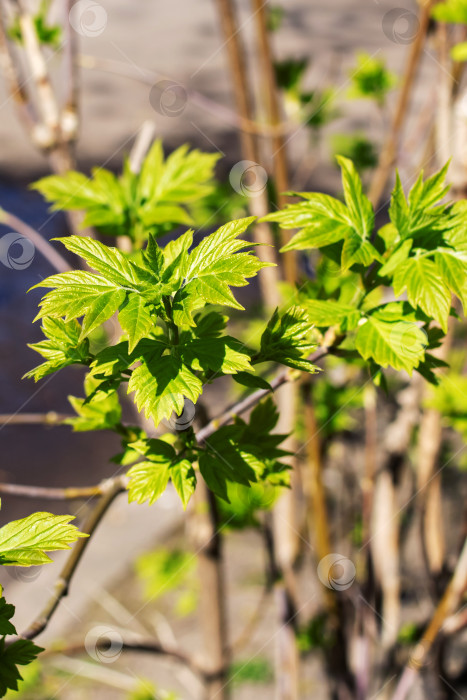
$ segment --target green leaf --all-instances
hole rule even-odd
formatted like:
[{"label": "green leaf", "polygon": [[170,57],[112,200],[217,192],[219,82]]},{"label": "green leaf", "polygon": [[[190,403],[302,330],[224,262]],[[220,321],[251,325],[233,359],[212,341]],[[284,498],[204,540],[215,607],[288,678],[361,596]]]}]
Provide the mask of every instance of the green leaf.
[{"label": "green leaf", "polygon": [[87,210],[99,204],[105,206],[108,198],[105,192],[96,187],[92,181],[83,174],[75,171],[70,171],[63,175],[58,175],[48,176],[34,183],[31,187],[39,191],[44,196],[46,200],[53,203],[52,210],[58,210],[62,209],[66,210],[81,209]]},{"label": "green leaf", "polygon": [[275,221],[284,229],[301,228],[281,250],[284,251],[323,247],[342,240],[351,233],[352,229],[347,210],[344,204],[331,196],[319,193],[308,194],[304,193],[295,193],[305,199],[300,203],[287,205],[285,209],[268,215],[261,220],[266,221]]},{"label": "green leaf", "polygon": [[129,502],[135,501],[139,503],[143,503],[147,500],[150,506],[162,495],[166,488],[170,477],[170,462],[164,461],[161,455],[161,462],[151,461],[147,461],[141,462],[131,467],[127,474],[130,480],[128,488],[129,494]]},{"label": "green leaf", "polygon": [[451,248],[437,248],[434,259],[444,283],[461,301],[464,308],[464,312],[467,311],[467,258],[464,252],[457,251]]},{"label": "green leaf", "polygon": [[89,357],[89,344],[87,339],[80,341],[81,325],[75,319],[67,322],[62,319],[45,317],[42,323],[42,331],[48,339],[28,346],[44,357],[46,361],[28,372],[23,376],[38,380],[69,365],[77,363],[87,364]]},{"label": "green leaf", "polygon": [[182,459],[175,462],[170,469],[170,475],[175,488],[182,502],[184,508],[186,509],[189,501],[195,490],[197,481],[195,472],[190,461],[186,459]]},{"label": "green leaf", "polygon": [[180,359],[174,356],[157,356],[157,351],[151,355],[141,357],[141,364],[133,370],[128,386],[128,393],[135,392],[135,401],[139,411],[144,410],[147,418],[152,418],[156,426],[164,419],[168,419],[174,411],[180,416],[184,407],[184,399],[187,398],[195,404],[202,391],[202,383]]},{"label": "green leaf", "polygon": [[4,597],[0,597],[0,635],[2,636],[16,634],[16,629],[14,625],[9,621],[14,615],[15,611],[15,607],[12,605],[7,603]]},{"label": "green leaf", "polygon": [[48,292],[39,303],[41,309],[36,319],[48,316],[55,318],[64,317],[67,322],[82,316],[83,318],[80,340],[84,339],[89,334],[112,316],[123,302],[126,296],[126,292],[104,278],[89,272],[81,271],[73,271],[51,276],[35,287],[56,287],[52,291]]},{"label": "green leaf", "polygon": [[205,443],[206,451],[201,453],[199,460],[200,471],[209,488],[222,499],[229,502],[229,483],[241,484],[247,487],[258,480],[275,482],[279,475],[288,468],[278,460],[287,453],[277,447],[285,439],[285,435],[270,435],[269,431],[275,427],[278,419],[278,413],[271,398],[268,398],[253,410],[248,424],[238,417],[233,425],[225,426],[217,430]]},{"label": "green leaf", "polygon": [[380,255],[370,241],[374,223],[374,213],[370,202],[363,192],[361,181],[351,160],[337,155],[338,162],[341,167],[345,204],[327,195],[320,194],[290,193],[305,198],[305,202],[289,205],[283,210],[266,216],[263,220],[278,222],[282,228],[303,228],[280,250],[285,251],[289,250],[326,247],[343,240],[341,265],[345,271],[354,264],[361,264],[367,266],[374,260],[381,260]]},{"label": "green leaf", "polygon": [[246,372],[238,372],[231,377],[239,384],[249,388],[272,390],[271,386],[264,378],[252,373]]},{"label": "green leaf", "polygon": [[446,0],[446,2],[436,4],[431,10],[431,15],[437,20],[441,22],[467,24],[467,7],[464,0]]},{"label": "green leaf", "polygon": [[17,665],[29,665],[38,655],[44,649],[35,645],[32,641],[24,639],[20,639],[7,646],[3,638],[0,642],[0,697],[4,697],[8,690],[18,691],[18,681],[24,680],[18,670]]},{"label": "green leaf", "polygon": [[400,264],[404,262],[409,257],[413,242],[411,239],[405,239],[392,253],[387,261],[378,272],[379,277],[390,276],[393,276]]},{"label": "green leaf", "polygon": [[406,289],[409,302],[414,307],[419,306],[428,316],[438,321],[445,332],[447,331],[447,324],[451,306],[451,295],[449,289],[442,280],[438,266],[426,257],[407,259],[396,271],[394,278],[394,291],[397,297]]},{"label": "green leaf", "polygon": [[338,325],[347,331],[355,328],[361,316],[360,311],[353,306],[345,304],[329,299],[325,301],[316,299],[305,299],[300,302],[302,306],[306,311],[309,322],[319,327],[328,327]]},{"label": "green leaf", "polygon": [[95,430],[112,429],[120,423],[121,419],[121,407],[117,391],[113,390],[102,390],[103,384],[90,374],[88,374],[85,380],[86,399],[82,399],[69,395],[68,400],[79,417],[73,418],[65,419],[64,423],[72,425],[74,431],[78,432]]},{"label": "green leaf", "polygon": [[227,224],[205,238],[201,242],[188,256],[185,284],[174,296],[174,321],[178,326],[193,325],[192,312],[207,303],[226,305],[235,308],[243,309],[230,290],[231,286],[238,287],[247,285],[247,278],[255,276],[259,270],[268,265],[249,252],[238,252],[251,244],[237,238],[253,221],[255,217],[248,217]]},{"label": "green leaf", "polygon": [[279,414],[276,405],[271,397],[267,397],[266,399],[258,403],[250,415],[249,423],[257,433],[259,435],[263,435],[267,434],[274,429],[277,424],[279,418]]},{"label": "green leaf", "polygon": [[156,141],[149,152],[142,166],[138,188],[139,196],[151,202],[189,202],[205,196],[213,190],[212,179],[214,167],[220,156],[216,153],[210,154],[195,150],[189,151],[188,145],[183,145],[171,154],[164,163],[161,141]]},{"label": "green leaf", "polygon": [[219,154],[203,153],[197,150],[190,151],[186,145],[173,152],[165,161],[160,141],[156,141],[145,158],[139,174],[134,174],[129,167],[128,160],[124,162],[124,172],[118,179],[110,172],[102,168],[93,169],[91,179],[78,172],[72,171],[60,176],[51,176],[42,179],[34,185],[53,206],[55,210],[79,209],[87,211],[81,226],[96,226],[102,233],[129,237],[139,244],[147,238],[153,226],[156,237],[162,235],[181,223],[186,224],[191,221],[190,208],[214,191],[213,172]]},{"label": "green leaf", "polygon": [[374,214],[372,205],[368,198],[363,192],[362,184],[357,172],[352,162],[348,159],[341,156],[336,156],[337,160],[341,168],[345,202],[348,210],[349,216],[354,228],[360,239],[364,240],[368,239],[373,230],[374,224]]},{"label": "green leaf", "polygon": [[417,325],[414,321],[405,320],[402,314],[395,313],[383,306],[378,309],[359,325],[355,341],[357,349],[365,360],[372,359],[379,365],[383,367],[391,366],[397,370],[404,370],[411,374],[413,369],[417,367],[424,357],[427,343],[427,336]]},{"label": "green leaf", "polygon": [[243,351],[244,346],[237,340],[229,336],[200,338],[190,340],[186,345],[180,346],[180,351],[183,362],[193,370],[199,370],[216,372],[220,372],[224,374],[234,374],[240,371],[251,371],[250,356],[248,353]]},{"label": "green leaf", "polygon": [[85,236],[79,236],[74,235],[66,237],[55,239],[61,242],[67,249],[83,258],[91,268],[101,273],[106,280],[120,287],[132,289],[139,289],[143,280],[141,278],[142,270],[128,260],[126,256],[121,251],[116,248],[105,245],[95,239]]},{"label": "green leaf", "polygon": [[427,244],[431,238],[436,237],[436,232],[448,228],[452,225],[448,207],[436,204],[445,196],[449,189],[445,182],[448,163],[440,171],[424,181],[422,172],[411,189],[406,201],[398,173],[396,176],[396,183],[392,193],[389,211],[390,217],[398,232],[400,239],[419,237],[422,244]]},{"label": "green leaf", "polygon": [[69,523],[73,516],[67,515],[56,516],[46,512],[37,512],[25,518],[10,522],[0,529],[0,564],[5,565],[31,566],[47,563],[52,561],[46,552],[65,549],[69,549],[71,544],[81,537],[87,537],[87,534],[79,532],[77,528]]},{"label": "green leaf", "polygon": [[255,360],[256,362],[267,361],[273,361],[281,363],[296,369],[303,370],[313,373],[317,371],[316,367],[306,358],[316,346],[310,340],[310,323],[304,310],[298,307],[294,307],[285,313],[280,315],[277,309],[271,318],[261,338],[261,344],[259,356]]},{"label": "green leaf", "polygon": [[122,328],[127,334],[129,339],[129,352],[132,352],[138,342],[148,335],[155,324],[151,316],[146,300],[142,298],[139,294],[132,293],[127,296],[126,304],[122,306],[119,312],[119,321]]},{"label": "green leaf", "polygon": [[350,98],[359,99],[363,98],[376,100],[379,104],[383,104],[389,91],[394,87],[397,81],[396,76],[387,69],[383,60],[360,51],[357,55],[357,68],[352,69],[350,74],[352,85],[348,92]]}]

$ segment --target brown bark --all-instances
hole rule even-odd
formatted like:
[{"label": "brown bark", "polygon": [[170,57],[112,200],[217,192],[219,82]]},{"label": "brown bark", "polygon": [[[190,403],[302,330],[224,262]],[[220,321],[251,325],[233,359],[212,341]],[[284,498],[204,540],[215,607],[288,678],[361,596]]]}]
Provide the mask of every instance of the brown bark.
[{"label": "brown bark", "polygon": [[[254,107],[248,79],[248,73],[244,51],[241,41],[233,4],[232,0],[216,0],[223,35],[228,56],[234,94],[237,110],[242,119],[254,122]],[[280,304],[280,297],[278,287],[279,276],[276,268],[271,267],[263,269],[259,279],[264,303],[266,307],[274,308]],[[255,241],[264,245],[258,248],[258,255],[265,262],[276,263],[276,258],[273,247],[274,241],[269,225],[265,223],[256,223],[254,230]],[[244,159],[261,165],[261,160],[256,134],[241,130],[240,135],[241,151]],[[249,209],[251,214],[258,217],[263,217],[268,213],[269,209],[266,189],[249,198]]]},{"label": "brown bark", "polygon": [[430,20],[430,12],[435,0],[422,0],[419,19],[419,30],[410,47],[409,54],[390,129],[381,151],[377,168],[373,176],[368,195],[374,207],[377,207],[386,187],[387,182],[396,159],[397,151],[400,141],[402,127],[406,118],[413,86],[417,73]]},{"label": "brown bark", "polygon": [[197,555],[200,584],[200,625],[202,630],[205,658],[203,666],[206,670],[206,700],[228,700],[230,694],[228,676],[230,664],[230,651],[228,643],[228,631],[223,560],[223,546],[215,497],[205,484],[203,480],[199,479],[196,492],[195,510],[192,534]]}]

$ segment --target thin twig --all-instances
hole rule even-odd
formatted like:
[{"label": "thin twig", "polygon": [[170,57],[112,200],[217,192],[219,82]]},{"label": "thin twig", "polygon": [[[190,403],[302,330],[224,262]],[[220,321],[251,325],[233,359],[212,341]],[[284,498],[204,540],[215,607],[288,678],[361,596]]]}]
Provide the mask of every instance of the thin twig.
[{"label": "thin twig", "polygon": [[[109,648],[109,644],[114,645],[123,650],[147,653],[163,656],[168,656],[185,665],[198,675],[204,678],[209,675],[207,671],[194,660],[191,656],[177,648],[165,645],[156,640],[132,634],[130,638],[124,638],[119,634],[112,638],[111,629],[104,637],[95,641],[95,649],[104,651]],[[45,658],[57,654],[78,654],[86,650],[83,640],[66,644],[55,644],[41,654],[41,658]]]},{"label": "thin twig", "polygon": [[79,75],[77,58],[78,50],[78,33],[73,30],[69,17],[76,0],[62,0],[64,15],[63,22],[65,41],[64,45],[63,66],[64,71],[65,95],[64,105],[60,117],[61,136],[64,142],[74,143],[78,135],[79,119],[78,113],[79,101]]},{"label": "thin twig", "polygon": [[[107,479],[97,485],[88,487],[67,487],[63,488],[55,487],[46,487],[25,485],[4,483],[0,483],[0,493],[16,496],[32,498],[38,498],[50,500],[69,500],[102,496],[107,493],[113,483],[113,479]],[[125,483],[124,477],[116,477],[120,482]]]},{"label": "thin twig", "polygon": [[435,0],[424,0],[421,5],[419,24],[419,30],[411,46],[408,60],[398,97],[390,130],[380,154],[378,166],[373,176],[368,196],[374,207],[376,208],[383,193],[396,157],[402,127],[407,114],[412,89],[419,65],[425,40],[429,25],[431,8]]},{"label": "thin twig", "polygon": [[[234,417],[247,411],[258,403],[272,391],[274,391],[284,384],[291,381],[296,381],[300,375],[296,370],[286,369],[280,371],[270,383],[271,389],[260,389],[246,397],[229,408],[216,418],[212,420],[195,435],[198,443],[202,443],[209,437],[219,428],[230,422]],[[330,349],[325,347],[319,349],[308,358],[312,362],[316,362],[326,356]]]},{"label": "thin twig", "polygon": [[0,425],[47,425],[52,426],[61,425],[63,421],[76,417],[71,414],[60,414],[54,411],[50,411],[45,413],[26,413],[4,414],[0,414]]},{"label": "thin twig", "polygon": [[150,120],[144,121],[132,147],[129,158],[129,164],[131,172],[135,174],[139,173],[141,169],[143,161],[153,142],[156,130],[156,125],[154,121]]},{"label": "thin twig", "polygon": [[[273,129],[281,122],[281,112],[274,68],[274,63],[270,39],[270,33],[267,26],[269,8],[264,0],[253,0],[252,4],[256,20],[261,64],[261,75],[265,86],[268,122]],[[274,178],[279,208],[284,208],[288,200],[285,194],[289,189],[288,169],[285,139],[283,133],[274,133],[271,138],[272,154]],[[297,265],[295,251],[289,251],[283,254],[285,279],[290,284],[295,284],[297,277]],[[281,229],[280,233],[282,245],[286,244],[291,238],[291,232]]]},{"label": "thin twig", "polygon": [[[212,420],[196,433],[197,444],[201,444],[213,434],[220,427],[230,422],[235,416],[240,415],[256,405],[262,399],[270,393],[289,381],[296,381],[299,375],[292,370],[287,369],[279,372],[277,376],[270,382],[271,390],[261,389],[246,397],[233,405],[218,417]],[[87,495],[97,495],[106,493],[110,485],[117,481],[126,486],[126,477],[117,477],[113,479],[107,480],[96,486],[86,487],[76,487],[54,488],[0,483],[0,492],[21,496],[37,498],[57,499],[57,500],[83,497]],[[59,415],[52,412],[48,414],[17,414],[17,416],[0,416],[0,425],[3,419],[17,419],[12,422],[39,423],[48,423],[46,417]],[[321,348],[309,357],[309,361],[316,362],[328,354],[329,348]],[[24,416],[24,421],[16,420]],[[34,419],[28,421],[28,417]]]},{"label": "thin twig", "polygon": [[53,246],[34,229],[15,215],[0,208],[0,224],[11,228],[30,240],[34,246],[48,261],[58,272],[62,272],[69,271],[73,269],[61,254],[57,252]]},{"label": "thin twig", "polygon": [[90,537],[77,540],[54,586],[54,592],[40,614],[33,622],[20,636],[26,639],[33,639],[44,631],[63,597],[67,595],[71,579],[84,553],[92,535],[115,498],[126,489],[126,480],[122,477],[107,481],[108,487],[89,515],[87,520],[82,528],[82,532],[87,533]]},{"label": "thin twig", "polygon": [[467,539],[466,539],[452,578],[445,592],[434,613],[432,618],[421,639],[416,645],[404,670],[394,693],[393,700],[405,700],[409,693],[418,672],[425,663],[444,622],[456,609],[467,587]]},{"label": "thin twig", "polygon": [[[258,135],[269,136],[289,133],[293,127],[290,123],[281,122],[273,127],[244,117],[237,114],[232,110],[195,90],[182,86],[190,103],[224,121],[239,130]],[[140,82],[145,85],[153,86],[156,82],[167,78],[167,76],[148,69],[136,69],[131,65],[117,60],[82,54],[78,58],[78,63],[82,68],[106,72]]]},{"label": "thin twig", "polygon": [[[221,27],[224,39],[224,45],[228,55],[230,72],[236,107],[241,118],[249,121],[253,120],[255,114],[248,67],[236,15],[235,4],[232,0],[216,0]],[[277,261],[274,249],[274,240],[270,226],[264,222],[256,222],[253,232],[255,242],[262,244],[258,251],[259,257],[265,262],[274,264],[263,269],[259,280],[263,302],[267,308],[274,308],[280,305],[279,283],[280,279],[278,269],[274,266]],[[258,177],[262,167],[262,161],[257,136],[249,132],[240,131],[241,150],[243,159],[250,162],[239,175],[241,190],[245,186],[248,194],[248,185],[242,181],[248,174]],[[250,213],[260,219],[266,215],[269,210],[266,181],[249,199],[248,206]]]},{"label": "thin twig", "polygon": [[19,22],[23,39],[23,44],[26,56],[35,85],[37,95],[38,109],[41,114],[43,125],[47,130],[47,137],[43,146],[51,148],[56,145],[59,133],[59,111],[45,59],[39,41],[32,16],[23,0],[15,0],[19,10]]},{"label": "thin twig", "polygon": [[0,64],[7,82],[11,96],[15,103],[20,118],[27,131],[34,135],[38,121],[20,75],[18,64],[13,54],[11,44],[7,36],[7,18],[3,2],[0,1]]}]

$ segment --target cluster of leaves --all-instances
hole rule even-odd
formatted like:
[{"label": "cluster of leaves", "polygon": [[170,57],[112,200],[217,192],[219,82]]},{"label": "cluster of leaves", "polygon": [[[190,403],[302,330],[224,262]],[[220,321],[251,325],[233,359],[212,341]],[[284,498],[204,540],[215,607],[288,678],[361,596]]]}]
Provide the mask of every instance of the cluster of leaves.
[{"label": "cluster of leaves", "polygon": [[[467,25],[467,5],[464,0],[446,0],[446,2],[439,2],[434,5],[431,10],[432,17],[440,22],[455,24],[460,24]],[[452,58],[456,61],[463,61],[467,60],[467,42],[463,41],[452,47],[451,54]]]},{"label": "cluster of leaves", "polygon": [[[252,254],[252,245],[239,237],[254,220],[250,217],[226,224],[193,247],[193,231],[188,231],[161,249],[152,233],[146,248],[131,258],[119,250],[87,237],[71,236],[60,240],[67,249],[81,256],[93,271],[73,271],[54,275],[35,286],[53,288],[41,299],[38,317],[43,319],[42,329],[47,339],[30,346],[46,359],[26,375],[37,380],[70,364],[79,364],[89,367],[85,382],[85,399],[69,397],[78,417],[68,420],[76,430],[113,429],[123,436],[124,451],[118,461],[129,468],[129,500],[153,503],[164,491],[171,479],[185,507],[195,489],[197,468],[213,492],[228,502],[228,484],[232,482],[248,486],[253,482],[271,480],[285,481],[278,446],[284,437],[269,435],[278,419],[272,401],[266,401],[253,411],[254,432],[241,419],[216,431],[203,446],[197,446],[192,429],[181,432],[177,440],[170,433],[158,439],[148,439],[142,432],[122,426],[118,388],[124,382],[138,407],[155,425],[181,415],[187,405],[195,406],[205,386],[219,376],[230,375],[244,387],[270,389],[269,385],[254,369],[260,363],[279,363],[297,370],[312,372],[317,368],[306,358],[315,347],[310,339],[310,324],[304,309],[292,308],[283,313],[275,312],[263,332],[259,349],[255,351],[226,333],[227,318],[213,307],[221,305],[241,309],[230,288],[244,286],[265,264]],[[116,313],[122,330],[121,340],[94,353],[90,336]]]},{"label": "cluster of leaves", "polygon": [[335,119],[338,115],[335,105],[334,89],[314,90],[308,90],[302,85],[309,62],[307,58],[289,59],[274,63],[276,82],[278,86],[284,93],[286,111],[298,120],[312,129],[315,134],[323,127]]},{"label": "cluster of leaves", "polygon": [[189,151],[187,144],[175,150],[165,161],[161,142],[157,140],[153,145],[138,173],[133,173],[129,160],[125,161],[122,175],[118,177],[104,168],[94,168],[90,179],[80,172],[70,171],[62,176],[48,176],[35,183],[33,187],[42,193],[46,200],[53,203],[54,210],[84,210],[86,214],[82,222],[82,228],[92,226],[103,234],[127,236],[140,248],[151,232],[157,239],[178,225],[193,225],[191,210],[197,202],[213,192],[215,187],[213,178],[214,168],[219,156],[194,150]]},{"label": "cluster of leaves", "polygon": [[[46,512],[37,512],[25,518],[10,522],[0,529],[0,566],[32,566],[45,564],[51,561],[48,552],[70,548],[70,544],[87,535],[78,531],[76,527],[70,524],[71,515],[56,516]],[[4,696],[8,689],[18,690],[18,681],[23,680],[17,666],[29,665],[43,649],[27,639],[18,639],[7,642],[5,637],[18,634],[11,620],[15,611],[14,606],[6,602],[5,597],[0,597],[0,697]]]},{"label": "cluster of leaves", "polygon": [[[371,360],[375,369],[388,367],[409,372],[416,369],[432,382],[437,381],[432,369],[443,364],[427,351],[437,347],[446,329],[451,310],[451,294],[457,295],[465,307],[467,296],[467,238],[464,222],[465,202],[440,204],[448,190],[445,184],[446,168],[424,181],[422,173],[406,197],[398,175],[389,210],[390,222],[375,232],[373,209],[362,188],[361,182],[352,163],[343,157],[339,157],[343,180],[344,202],[322,193],[294,193],[302,200],[265,217],[287,229],[300,228],[283,250],[304,250],[317,248],[345,273],[354,273],[354,291],[351,299],[347,285],[338,285],[333,298],[322,299],[314,284],[304,288],[299,303],[308,313],[309,321],[323,330],[333,326],[346,337],[342,347],[349,351],[357,352],[365,360]],[[393,298],[406,294],[407,300],[380,302],[384,288],[392,288]],[[440,324],[442,331],[431,323]]]},{"label": "cluster of leaves", "polygon": [[[39,41],[42,45],[47,45],[56,50],[60,45],[62,40],[62,27],[58,24],[49,24],[48,17],[51,2],[49,0],[41,0],[38,10],[32,17],[37,37]],[[8,36],[19,44],[23,44],[23,38],[19,15],[16,15],[8,30]]]},{"label": "cluster of leaves", "polygon": [[390,90],[396,85],[397,79],[386,67],[384,60],[375,57],[360,51],[357,55],[357,67],[350,72],[351,86],[348,91],[348,97],[352,99],[374,99],[381,106],[383,106]]}]

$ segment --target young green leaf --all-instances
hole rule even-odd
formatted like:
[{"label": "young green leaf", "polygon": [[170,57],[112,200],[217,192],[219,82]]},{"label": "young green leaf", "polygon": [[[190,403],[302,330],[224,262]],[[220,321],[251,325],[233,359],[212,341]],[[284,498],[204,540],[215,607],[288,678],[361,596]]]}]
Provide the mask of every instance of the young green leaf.
[{"label": "young green leaf", "polygon": [[413,321],[406,320],[403,315],[394,314],[382,307],[380,307],[359,324],[355,341],[357,349],[365,360],[371,358],[379,365],[383,367],[390,366],[397,370],[404,370],[411,375],[413,369],[418,367],[419,363],[423,360],[427,343],[427,337],[423,330]]},{"label": "young green leaf", "polygon": [[0,529],[0,564],[6,565],[30,566],[43,564],[52,561],[46,552],[65,549],[69,549],[71,544],[81,537],[87,537],[88,535],[79,531],[75,526],[68,523],[74,516],[64,515],[58,516],[45,512],[37,512],[25,518],[10,522]]},{"label": "young green leaf", "polygon": [[270,361],[278,362],[293,368],[307,371],[311,373],[318,371],[316,367],[306,358],[316,346],[309,339],[311,327],[305,311],[298,307],[294,307],[282,315],[276,310],[270,320],[261,338],[261,345],[259,355],[255,358],[255,362]]},{"label": "young green leaf", "polygon": [[300,302],[302,308],[306,310],[306,314],[310,323],[318,327],[328,327],[336,325],[341,326],[343,330],[351,330],[356,327],[361,315],[360,311],[353,306],[341,303],[331,299],[326,300],[310,299],[302,299]]},{"label": "young green leaf", "polygon": [[247,285],[247,278],[255,276],[259,270],[268,265],[249,252],[238,252],[245,248],[252,245],[237,237],[253,222],[254,217],[248,217],[225,225],[204,239],[188,256],[186,265],[185,284],[174,296],[174,321],[178,326],[193,325],[192,312],[208,303],[225,305],[240,309],[244,308],[236,300],[230,289],[231,286],[237,287]]},{"label": "young green leaf", "polygon": [[16,627],[9,621],[13,616],[15,612],[15,607],[12,605],[7,603],[4,597],[0,597],[0,636],[16,634]]},{"label": "young green leaf", "polygon": [[133,370],[128,386],[128,393],[134,392],[138,410],[144,410],[147,418],[152,418],[156,426],[164,419],[168,419],[174,411],[179,415],[183,412],[185,397],[195,403],[202,391],[202,384],[199,378],[176,356],[161,356],[154,352],[141,358],[141,364]]},{"label": "young green leaf", "polygon": [[180,347],[180,351],[183,362],[193,370],[202,370],[206,372],[210,371],[225,374],[233,374],[244,371],[251,371],[250,354],[244,351],[244,347],[239,341],[232,337],[228,336],[216,337],[196,338],[189,341]]},{"label": "young green leaf", "polygon": [[86,399],[82,399],[72,396],[67,397],[70,403],[77,414],[77,417],[65,419],[64,423],[72,425],[75,432],[110,429],[113,428],[119,424],[121,419],[121,407],[117,391],[113,389],[105,389],[104,384],[97,380],[91,374],[87,374],[85,382]]},{"label": "young green leaf", "polygon": [[129,342],[129,352],[131,353],[140,340],[148,336],[154,325],[154,321],[151,315],[150,307],[142,296],[136,293],[130,293],[127,297],[125,304],[120,309],[118,318],[121,326],[128,336]]},{"label": "young green leaf", "polygon": [[28,665],[34,660],[43,649],[37,646],[30,640],[20,639],[7,646],[4,639],[0,639],[0,697],[4,697],[8,690],[18,691],[18,681],[22,681],[22,677],[17,667],[19,665]]},{"label": "young green leaf", "polygon": [[190,461],[186,459],[180,459],[173,463],[170,470],[170,475],[173,484],[182,502],[184,508],[186,508],[191,497],[194,493],[197,481],[194,469]]},{"label": "young green leaf", "polygon": [[443,281],[440,275],[440,271],[437,265],[426,257],[408,258],[396,271],[394,278],[394,291],[397,297],[406,289],[409,302],[414,307],[419,306],[428,316],[438,321],[445,332],[447,331],[447,323],[451,306],[451,295],[449,289]]},{"label": "young green leaf", "polygon": [[81,326],[75,319],[67,322],[60,318],[45,317],[42,322],[42,332],[48,339],[28,346],[44,357],[46,361],[29,371],[23,376],[38,380],[71,364],[87,364],[89,360],[89,344],[87,339],[80,340],[81,332]]},{"label": "young green leaf", "polygon": [[144,161],[139,174],[134,174],[125,160],[123,173],[119,178],[103,168],[93,168],[91,179],[78,172],[71,171],[63,175],[45,177],[33,185],[53,205],[52,209],[84,209],[86,213],[81,227],[94,226],[104,234],[128,236],[139,244],[152,232],[159,237],[179,224],[190,224],[192,218],[190,212],[192,203],[211,194],[214,189],[213,174],[218,155],[203,153],[197,150],[189,151],[186,145],[176,150],[164,161],[161,142],[156,140]]}]

